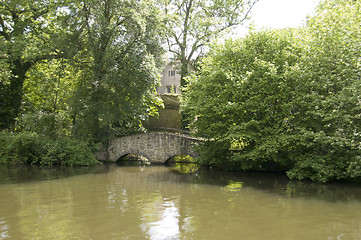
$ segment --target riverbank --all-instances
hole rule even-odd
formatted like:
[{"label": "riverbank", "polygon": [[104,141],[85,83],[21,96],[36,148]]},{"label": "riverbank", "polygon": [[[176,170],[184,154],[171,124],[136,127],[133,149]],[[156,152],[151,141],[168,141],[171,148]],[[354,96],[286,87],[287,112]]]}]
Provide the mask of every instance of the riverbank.
[{"label": "riverbank", "polygon": [[93,153],[93,150],[90,144],[84,140],[66,137],[60,138],[55,140],[53,139],[45,138],[33,132],[24,132],[18,133],[4,132],[0,132],[0,164],[27,164],[52,165],[86,166],[100,164],[96,159]]}]

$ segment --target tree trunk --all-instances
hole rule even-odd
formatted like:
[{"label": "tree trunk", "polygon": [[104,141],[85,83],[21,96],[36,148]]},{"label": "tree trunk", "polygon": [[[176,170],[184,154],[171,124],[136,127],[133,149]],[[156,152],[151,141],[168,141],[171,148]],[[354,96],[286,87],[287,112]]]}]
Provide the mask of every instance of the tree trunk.
[{"label": "tree trunk", "polygon": [[0,99],[1,101],[1,106],[0,119],[1,117],[0,129],[14,129],[16,120],[20,112],[23,94],[23,86],[26,76],[27,72],[33,64],[30,62],[25,62],[20,59],[15,59],[12,63],[10,82],[8,86],[4,85],[2,86]]}]

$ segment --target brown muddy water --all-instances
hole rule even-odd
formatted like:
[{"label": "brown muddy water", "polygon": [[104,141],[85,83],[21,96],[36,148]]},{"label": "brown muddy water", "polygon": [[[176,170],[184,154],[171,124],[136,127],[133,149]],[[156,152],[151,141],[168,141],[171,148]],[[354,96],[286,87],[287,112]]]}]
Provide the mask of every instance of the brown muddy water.
[{"label": "brown muddy water", "polygon": [[344,240],[361,239],[361,187],[356,185],[330,184],[325,185],[305,182],[293,182],[281,175],[252,173],[230,173],[209,169],[200,169],[194,173],[180,173],[171,167],[159,166],[122,166],[111,164],[93,168],[43,168],[32,166],[18,167],[0,166],[0,239],[223,239],[264,240]]}]

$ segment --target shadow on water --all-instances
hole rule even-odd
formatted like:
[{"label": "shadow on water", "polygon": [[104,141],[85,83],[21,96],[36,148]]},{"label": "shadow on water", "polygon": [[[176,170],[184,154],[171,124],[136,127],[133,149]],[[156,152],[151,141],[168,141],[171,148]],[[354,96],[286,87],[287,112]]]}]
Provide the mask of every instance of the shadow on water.
[{"label": "shadow on water", "polygon": [[328,183],[324,184],[307,181],[293,181],[283,174],[279,173],[246,172],[228,172],[217,169],[204,168],[200,168],[197,178],[197,182],[203,184],[214,184],[223,186],[230,191],[241,191],[245,188],[251,188],[291,198],[303,198],[310,199],[314,198],[330,202],[338,202],[361,201],[361,187],[355,184],[337,183]]},{"label": "shadow on water", "polygon": [[140,161],[119,161],[119,162],[90,167],[35,166],[31,165],[23,165],[19,166],[9,165],[0,165],[0,184],[12,184],[39,181],[44,181],[71,177],[76,175],[95,174],[103,174],[121,168],[126,172],[139,174],[140,172],[145,177],[149,177],[152,181],[177,183],[182,184],[195,184],[220,186],[226,191],[237,193],[249,189],[253,189],[258,190],[288,198],[293,198],[316,199],[331,202],[342,202],[361,201],[361,188],[359,185],[336,183],[323,184],[304,181],[291,181],[283,174],[251,172],[252,173],[240,172],[229,172],[207,167],[200,167],[192,163],[184,163],[167,166],[159,166],[149,165],[149,163]]},{"label": "shadow on water", "polygon": [[[353,184],[333,183],[324,184],[305,181],[293,181],[283,174],[277,173],[249,172],[229,172],[213,168],[196,166],[192,163],[183,163],[181,164],[177,163],[167,167],[168,171],[154,171],[152,174],[152,180],[157,181],[174,182],[190,184],[213,185],[223,187],[225,191],[234,192],[239,192],[244,190],[250,188],[266,192],[272,194],[276,194],[286,198],[292,198],[315,199],[331,202],[340,202],[361,201],[361,187]],[[118,167],[128,167],[135,166],[141,168],[148,167],[141,162],[134,161],[128,162],[118,162]]]},{"label": "shadow on water", "polygon": [[106,167],[101,165],[96,166],[84,167],[55,166],[49,166],[27,165],[4,165],[0,164],[0,184],[12,184],[30,182],[51,180],[65,178],[83,174],[93,174],[107,172]]}]

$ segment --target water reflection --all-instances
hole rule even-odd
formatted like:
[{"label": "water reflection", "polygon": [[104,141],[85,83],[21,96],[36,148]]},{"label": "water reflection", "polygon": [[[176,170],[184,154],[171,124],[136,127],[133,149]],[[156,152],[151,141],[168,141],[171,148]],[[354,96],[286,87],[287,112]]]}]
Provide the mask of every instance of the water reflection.
[{"label": "water reflection", "polygon": [[[361,189],[356,185],[335,183],[321,184],[309,182],[297,181],[291,181],[285,176],[281,174],[263,173],[245,173],[225,172],[221,170],[202,167],[193,163],[172,163],[165,171],[161,171],[152,177],[152,181],[166,182],[170,181],[180,183],[196,184],[219,185],[230,191],[238,191],[244,188],[252,188],[271,193],[275,193],[286,197],[295,198],[315,198],[333,202],[342,201],[361,201]],[[44,181],[53,180],[86,174],[104,174],[117,170],[120,166],[124,172],[137,174],[144,171],[152,172],[147,162],[139,161],[120,161],[115,164],[107,164],[100,166],[71,168],[73,167],[42,167],[29,165],[19,166],[14,166],[0,165],[0,184],[12,184],[36,181]]]},{"label": "water reflection", "polygon": [[[107,183],[108,208],[113,208],[116,212],[118,208],[124,216],[128,216],[131,210],[133,217],[139,218],[131,220],[138,222],[140,230],[144,233],[147,239],[178,239],[180,232],[179,218],[180,218],[178,198],[166,192],[171,191],[173,183],[170,181],[168,185],[164,185],[164,183],[154,184],[156,178],[162,178],[169,173],[169,168],[145,167],[142,165],[135,167],[114,167],[114,165],[109,165],[109,171],[113,177],[113,183]],[[132,175],[131,180],[128,176]]]},{"label": "water reflection", "polygon": [[260,173],[255,172],[251,173],[241,172],[226,172],[218,169],[200,168],[197,172],[197,174],[193,176],[192,182],[196,182],[200,184],[220,185],[226,188],[231,189],[251,188],[261,190],[268,193],[278,194],[285,197],[296,198],[314,198],[320,200],[333,202],[344,201],[348,202],[351,201],[361,201],[361,189],[358,185],[337,183],[331,183],[323,184],[305,181],[292,181],[282,174],[272,173]]},{"label": "water reflection", "polygon": [[175,170],[175,171],[180,173],[183,174],[197,173],[197,172],[200,167],[200,165],[194,162],[194,158],[188,155],[176,155],[171,158],[166,162],[166,166],[168,166]]},{"label": "water reflection", "polygon": [[142,230],[152,239],[178,239],[180,233],[179,222],[179,218],[180,216],[178,208],[176,206],[175,201],[164,199],[158,199],[149,206],[145,205],[143,207],[144,211],[142,220],[146,223],[141,224]]},{"label": "water reflection", "polygon": [[[15,173],[6,172],[9,184],[0,184],[0,239],[225,239],[280,240],[297,239],[361,239],[361,195],[360,188],[356,186],[336,184],[321,185],[304,182],[293,182],[281,175],[269,174],[228,173],[212,169],[199,168],[195,173],[181,174],[168,167],[158,166],[129,166],[121,167],[115,164],[101,166],[101,170],[89,173],[38,181],[14,181],[8,178]],[[39,172],[35,169],[33,175]]]},{"label": "water reflection", "polygon": [[1,218],[0,219],[0,239],[4,239],[9,237],[8,230],[7,222],[6,221],[4,217],[3,217]]},{"label": "water reflection", "polygon": [[228,185],[227,185],[223,188],[226,189],[228,191],[239,191],[241,190],[243,186],[243,182],[236,182],[232,180],[230,180]]},{"label": "water reflection", "polygon": [[11,184],[27,182],[38,181],[43,181],[52,180],[56,179],[69,177],[82,174],[92,174],[101,173],[107,170],[103,165],[84,167],[80,167],[58,166],[48,166],[26,165],[8,165],[0,164],[0,184]]}]

